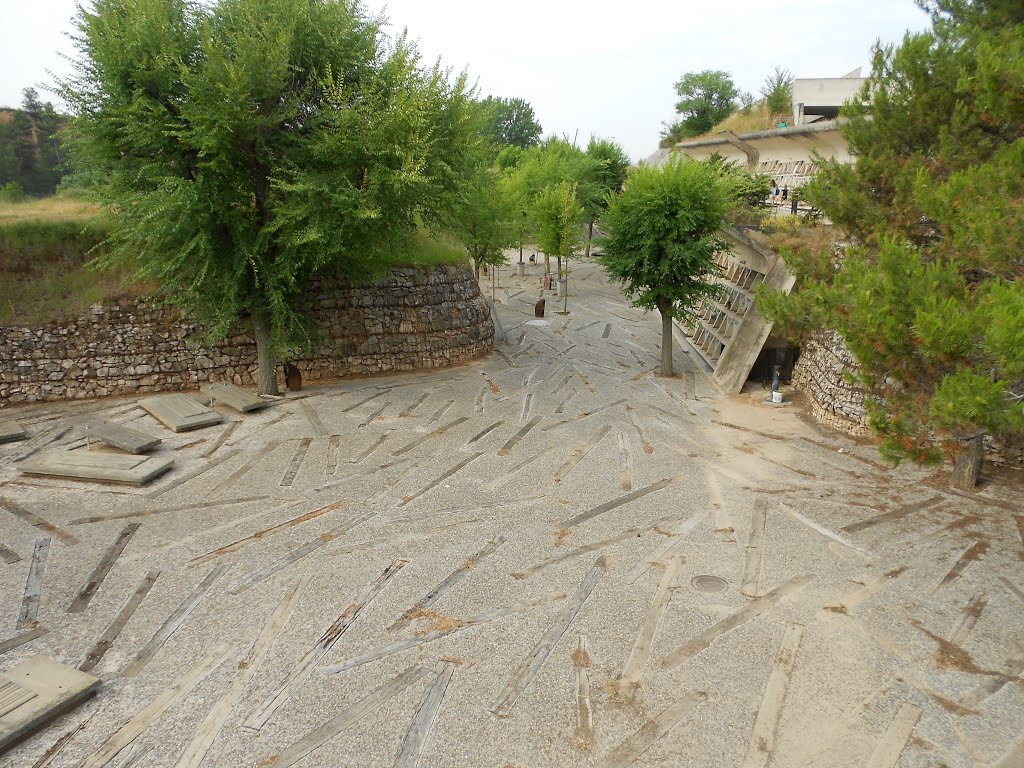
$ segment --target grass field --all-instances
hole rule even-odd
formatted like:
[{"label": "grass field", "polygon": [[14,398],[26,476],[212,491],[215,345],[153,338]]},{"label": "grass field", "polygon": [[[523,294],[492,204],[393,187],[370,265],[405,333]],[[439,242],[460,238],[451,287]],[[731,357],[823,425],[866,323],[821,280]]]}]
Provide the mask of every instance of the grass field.
[{"label": "grass field", "polygon": [[[110,230],[110,223],[100,208],[90,203],[69,199],[50,198],[13,203],[0,203],[0,325],[34,325],[84,313],[92,304],[119,295],[138,294],[145,289],[132,283],[126,274],[96,270],[88,265]],[[381,265],[381,273],[390,267],[429,266],[467,264],[466,252],[450,238],[435,236],[420,229],[412,254],[395,254],[391,262]]]}]

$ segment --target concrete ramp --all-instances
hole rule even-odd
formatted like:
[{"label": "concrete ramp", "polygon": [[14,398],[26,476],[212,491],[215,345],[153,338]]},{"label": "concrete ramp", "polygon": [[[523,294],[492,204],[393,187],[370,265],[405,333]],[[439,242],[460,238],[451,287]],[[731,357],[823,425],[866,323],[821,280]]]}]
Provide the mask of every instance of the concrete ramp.
[{"label": "concrete ramp", "polygon": [[86,450],[59,451],[42,454],[27,460],[17,466],[23,474],[57,478],[142,486],[170,469],[174,459],[95,452]]},{"label": "concrete ramp", "polygon": [[214,401],[222,404],[242,413],[250,412],[271,405],[270,401],[264,400],[252,393],[230,383],[216,383],[202,386],[200,392],[210,397]]},{"label": "concrete ramp", "polygon": [[101,679],[67,666],[45,656],[32,657],[0,676],[0,753],[5,750],[16,741],[32,733],[35,729],[79,703],[100,685]]},{"label": "concrete ramp", "polygon": [[137,404],[175,433],[197,429],[216,424],[222,421],[222,416],[216,412],[204,406],[195,400],[183,394],[173,394],[143,399]]},{"label": "concrete ramp", "polygon": [[7,421],[5,422],[0,422],[0,444],[26,439],[27,434],[18,422],[14,421]]},{"label": "concrete ramp", "polygon": [[160,439],[130,428],[104,421],[92,421],[87,423],[80,429],[89,441],[99,441],[133,454],[140,454],[153,449],[161,443]]}]

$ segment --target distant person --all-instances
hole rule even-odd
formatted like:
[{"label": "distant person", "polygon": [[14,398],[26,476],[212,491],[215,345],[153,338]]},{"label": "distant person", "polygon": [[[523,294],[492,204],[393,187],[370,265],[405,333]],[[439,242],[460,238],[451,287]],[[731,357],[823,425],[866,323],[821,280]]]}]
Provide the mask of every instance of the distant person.
[{"label": "distant person", "polygon": [[787,201],[788,197],[788,185],[783,187],[781,194],[781,199],[784,203]]},{"label": "distant person", "polygon": [[771,204],[775,205],[780,194],[780,190],[774,177],[771,181],[772,194],[771,195]]}]

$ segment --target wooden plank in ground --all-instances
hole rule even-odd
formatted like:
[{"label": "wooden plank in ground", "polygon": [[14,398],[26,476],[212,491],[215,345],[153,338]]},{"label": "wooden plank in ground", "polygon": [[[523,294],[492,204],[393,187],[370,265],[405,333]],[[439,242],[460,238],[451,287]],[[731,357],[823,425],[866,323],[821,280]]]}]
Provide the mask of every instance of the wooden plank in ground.
[{"label": "wooden plank in ground", "polygon": [[578,749],[586,750],[592,748],[594,737],[594,729],[593,704],[591,698],[589,671],[591,664],[586,637],[580,635],[576,651],[572,654],[571,659],[575,675],[576,726],[573,740]]},{"label": "wooden plank in ground", "polygon": [[173,704],[192,690],[211,672],[224,661],[230,651],[230,646],[225,643],[214,646],[203,660],[154,699],[151,703],[106,740],[101,746],[84,760],[79,768],[100,768],[107,765],[124,749],[128,746]]},{"label": "wooden plank in ground", "polygon": [[772,608],[788,595],[796,593],[805,587],[815,578],[815,574],[802,574],[792,578],[761,596],[742,608],[685,643],[662,659],[661,664],[663,668],[672,669],[709,647],[714,640],[741,625],[753,619]]},{"label": "wooden plank in ground", "polygon": [[197,401],[183,394],[173,394],[143,399],[137,404],[172,431],[176,433],[207,427],[221,422],[223,418],[220,414],[204,406]]},{"label": "wooden plank in ground", "polygon": [[92,719],[92,714],[90,716],[57,739],[40,757],[30,768],[47,768],[76,736],[85,728]]},{"label": "wooden plank in ground", "polygon": [[244,464],[240,467],[226,479],[210,492],[209,496],[215,496],[220,494],[227,490],[237,482],[256,466],[263,459],[277,448],[284,441],[279,439],[274,439],[266,444]]},{"label": "wooden plank in ground", "polygon": [[135,522],[126,526],[102,557],[94,570],[77,596],[68,608],[68,613],[78,613],[84,611],[108,574],[114,563],[123,551],[136,531],[141,527],[141,523]]},{"label": "wooden plank in ground", "polygon": [[767,682],[759,711],[755,722],[744,763],[742,768],[765,768],[773,756],[775,737],[800,642],[803,634],[804,626],[797,624],[789,624],[773,664],[772,671]]},{"label": "wooden plank in ground", "polygon": [[767,503],[764,499],[756,499],[754,505],[751,516],[751,532],[747,547],[745,565],[742,577],[741,594],[747,597],[756,597],[762,557],[765,530]]},{"label": "wooden plank in ground", "polygon": [[864,768],[894,768],[909,740],[922,713],[922,708],[909,703],[904,703],[888,728],[867,762]]},{"label": "wooden plank in ground", "polygon": [[491,712],[501,717],[508,716],[520,696],[530,684],[553,649],[585,603],[607,568],[607,558],[601,555],[581,582],[580,587],[555,621],[512,676],[509,682],[488,708]]},{"label": "wooden plank in ground", "polygon": [[4,545],[0,544],[0,557],[4,562],[6,564],[12,564],[20,561],[22,557],[9,548]]},{"label": "wooden plank in ground", "polygon": [[392,577],[399,572],[406,562],[400,560],[390,563],[381,574],[367,586],[322,635],[311,650],[297,663],[288,676],[278,687],[242,725],[242,729],[251,733],[259,731],[269,722],[279,708],[290,699],[336,642],[354,622],[361,612],[374,598]]},{"label": "wooden plank in ground", "polygon": [[241,449],[235,448],[215,458],[210,458],[204,463],[198,466],[178,477],[173,479],[165,485],[154,489],[146,494],[146,498],[156,498],[194,479],[211,470],[240,453]]},{"label": "wooden plank in ground", "polygon": [[17,629],[25,629],[35,626],[39,606],[41,586],[50,544],[50,537],[40,537],[35,544],[28,573],[23,601],[17,624]]},{"label": "wooden plank in ground", "polygon": [[463,621],[453,620],[443,629],[432,630],[425,633],[377,647],[371,652],[344,660],[336,664],[321,667],[320,672],[327,675],[337,674],[453,634],[457,634],[496,620],[521,613],[535,606],[564,599],[566,595],[561,592],[554,592],[543,596],[501,608],[489,610]]},{"label": "wooden plank in ground", "polygon": [[80,543],[76,537],[5,497],[0,497],[0,508],[5,509],[13,515],[20,518],[27,523],[53,536],[66,545],[70,546]]},{"label": "wooden plank in ground", "polygon": [[271,405],[271,401],[261,399],[260,397],[233,384],[221,382],[201,386],[200,391],[216,402],[227,406],[241,413],[247,413]]},{"label": "wooden plank in ground", "polygon": [[147,456],[121,455],[80,450],[47,452],[16,465],[20,472],[28,475],[137,486],[142,486],[169,470],[173,465],[173,459]]},{"label": "wooden plank in ground", "polygon": [[268,528],[260,530],[255,533],[192,559],[187,563],[188,567],[194,567],[216,559],[239,550],[255,542],[260,541],[274,534],[297,526],[345,506],[345,502],[335,502],[321,508],[284,521]]},{"label": "wooden plank in ground", "polygon": [[99,441],[133,454],[144,453],[153,449],[162,442],[160,438],[156,438],[140,431],[106,421],[88,421],[80,428],[88,442]]},{"label": "wooden plank in ground", "polygon": [[95,668],[151,589],[159,575],[159,570],[150,570],[113,620],[107,627],[99,639],[86,655],[84,660],[80,667],[80,671],[89,672]]},{"label": "wooden plank in ground", "polygon": [[642,727],[610,753],[598,764],[596,768],[624,768],[633,763],[645,752],[670,731],[696,706],[706,700],[707,695],[700,691],[693,691],[677,701],[661,713],[645,723]]},{"label": "wooden plank in ground", "polygon": [[472,571],[486,558],[493,553],[506,541],[506,537],[498,535],[481,549],[469,557],[441,582],[411,607],[393,624],[387,630],[394,631],[404,628],[420,612],[429,608],[448,591]]},{"label": "wooden plank in ground", "polygon": [[0,717],[0,752],[19,739],[44,723],[72,707],[94,691],[101,682],[98,678],[66,666],[42,655],[32,657],[0,676],[0,684],[7,682],[35,695]]},{"label": "wooden plank in ground", "polygon": [[410,729],[407,733],[395,763],[395,768],[417,768],[423,748],[431,731],[445,694],[455,670],[455,663],[442,662],[434,682],[424,693]]},{"label": "wooden plank in ground", "polygon": [[298,582],[287,592],[265,624],[263,629],[247,655],[238,666],[238,671],[228,688],[210,711],[195,733],[194,737],[177,762],[176,768],[198,768],[226,722],[231,712],[241,697],[246,687],[261,665],[286,624],[297,602],[311,579],[307,578]]},{"label": "wooden plank in ground", "polygon": [[273,768],[289,768],[350,726],[377,709],[387,701],[431,673],[429,669],[418,664],[411,667],[342,711],[273,758],[269,758],[260,764],[275,766]]},{"label": "wooden plank in ground", "polygon": [[656,632],[668,608],[671,597],[671,591],[686,559],[676,556],[671,559],[660,582],[654,597],[646,612],[643,624],[619,679],[616,684],[621,692],[629,692],[639,686],[646,664],[650,656]]},{"label": "wooden plank in ground", "polygon": [[0,642],[0,655],[1,655],[48,633],[49,630],[43,627],[37,627],[33,629],[15,636],[4,641]]},{"label": "wooden plank in ground", "polygon": [[180,626],[208,592],[219,577],[228,569],[228,565],[222,565],[213,569],[161,626],[150,640],[121,673],[121,677],[134,677],[142,670],[163,646],[169,638]]},{"label": "wooden plank in ground", "polygon": [[675,484],[681,480],[683,476],[677,476],[660,480],[636,491],[600,505],[590,510],[560,522],[558,527],[567,528],[574,527],[626,504]]},{"label": "wooden plank in ground", "polygon": [[10,442],[23,440],[27,438],[27,434],[18,422],[14,421],[7,421],[5,422],[0,422],[0,444]]}]

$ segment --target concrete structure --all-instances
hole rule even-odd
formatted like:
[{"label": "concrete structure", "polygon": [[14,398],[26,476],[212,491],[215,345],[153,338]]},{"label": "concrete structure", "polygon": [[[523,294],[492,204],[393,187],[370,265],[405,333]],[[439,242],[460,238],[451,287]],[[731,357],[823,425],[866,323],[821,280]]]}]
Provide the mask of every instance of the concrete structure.
[{"label": "concrete structure", "polygon": [[[806,125],[772,129],[737,135],[730,132],[723,132],[715,136],[691,139],[676,144],[676,150],[696,160],[705,160],[715,154],[745,165],[750,170],[774,178],[780,187],[787,186],[791,189],[803,186],[817,170],[814,154],[844,162],[851,161],[846,141],[840,132],[838,119]],[[659,158],[661,165],[667,160],[668,154]]]},{"label": "concrete structure", "polygon": [[801,126],[823,120],[833,120],[838,117],[841,106],[856,97],[867,79],[860,77],[860,68],[840,78],[805,78],[795,79],[793,83],[793,126]]},{"label": "concrete structure", "polygon": [[739,394],[770,334],[773,325],[759,313],[754,302],[754,290],[762,284],[788,293],[795,283],[795,277],[780,256],[755,242],[738,230],[727,227],[722,230],[732,244],[731,252],[720,256],[718,262],[722,272],[718,279],[724,290],[717,300],[703,302],[690,324],[684,326],[686,335],[690,337],[692,346],[711,368],[714,381],[726,394]]}]

